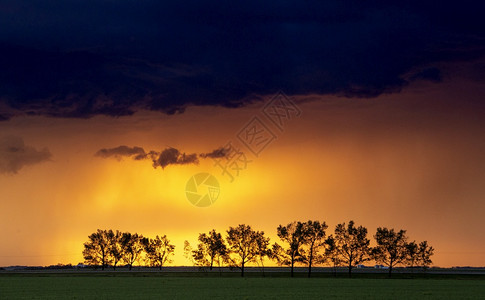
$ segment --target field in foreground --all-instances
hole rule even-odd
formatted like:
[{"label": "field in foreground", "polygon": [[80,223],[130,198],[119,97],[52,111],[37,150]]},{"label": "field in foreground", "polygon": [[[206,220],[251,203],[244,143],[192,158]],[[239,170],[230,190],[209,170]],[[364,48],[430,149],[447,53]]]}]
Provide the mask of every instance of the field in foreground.
[{"label": "field in foreground", "polygon": [[7,299],[324,299],[328,298],[339,299],[485,299],[485,279],[468,279],[444,278],[436,279],[426,278],[402,279],[362,278],[314,278],[260,277],[240,278],[232,277],[172,276],[158,276],[138,274],[134,277],[126,274],[121,276],[110,273],[100,276],[57,274],[13,274],[0,276],[0,299]]}]

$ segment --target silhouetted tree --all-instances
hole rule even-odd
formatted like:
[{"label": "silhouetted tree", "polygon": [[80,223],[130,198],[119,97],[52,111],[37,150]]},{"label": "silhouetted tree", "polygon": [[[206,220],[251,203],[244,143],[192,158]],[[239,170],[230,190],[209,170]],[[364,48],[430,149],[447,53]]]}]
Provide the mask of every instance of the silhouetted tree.
[{"label": "silhouetted tree", "polygon": [[113,266],[114,271],[115,270],[117,265],[121,260],[123,256],[123,250],[121,244],[121,240],[122,234],[120,231],[116,230],[116,232],[113,232],[113,230],[109,230],[106,232],[106,236],[108,240],[108,253],[110,257],[110,260]]},{"label": "silhouetted tree", "polygon": [[354,221],[350,220],[347,227],[345,223],[338,224],[335,229],[335,237],[334,237],[342,263],[348,266],[349,277],[351,277],[354,265],[360,264],[368,260],[369,260],[369,245],[370,241],[367,237],[367,230],[364,226],[355,227]]},{"label": "silhouetted tree", "polygon": [[192,252],[192,255],[196,265],[206,267],[204,266],[208,266],[212,271],[214,262],[216,262],[220,268],[221,264],[221,259],[223,259],[227,256],[228,252],[227,247],[221,234],[216,232],[214,229],[207,234],[203,233],[199,233],[197,249]]},{"label": "silhouetted tree", "polygon": [[378,227],[376,233],[374,236],[377,246],[372,249],[372,257],[376,262],[389,266],[389,277],[391,277],[393,268],[397,265],[402,263],[406,261],[407,255],[407,239],[405,230],[401,230],[397,232],[393,229]]},{"label": "silhouetted tree", "polygon": [[102,270],[110,263],[109,250],[109,243],[107,238],[106,231],[98,229],[97,232],[93,233],[88,236],[89,241],[84,244],[83,256],[86,264],[91,265],[101,265]]},{"label": "silhouetted tree", "polygon": [[190,241],[185,240],[184,243],[184,257],[189,260],[192,264],[193,265],[195,265],[195,261],[193,257],[193,251],[192,247],[189,242]]},{"label": "silhouetted tree", "polygon": [[317,263],[323,261],[323,256],[318,253],[319,250],[323,245],[326,234],[325,231],[328,227],[325,222],[313,221],[309,220],[303,224],[302,232],[303,236],[303,243],[308,247],[302,254],[302,261],[308,263],[308,277],[311,277],[312,265],[316,260]]},{"label": "silhouetted tree", "polygon": [[280,239],[284,242],[288,244],[288,248],[286,250],[278,245],[274,247],[275,252],[274,254],[277,260],[280,265],[285,265],[290,266],[290,273],[292,278],[294,275],[294,267],[295,263],[302,260],[302,247],[305,241],[303,231],[303,223],[299,222],[293,222],[286,225],[287,226],[279,225],[277,228],[277,234]]},{"label": "silhouetted tree", "polygon": [[159,267],[160,271],[162,268],[166,263],[172,262],[171,258],[174,253],[175,245],[171,244],[169,239],[164,235],[160,237],[157,235],[154,239],[148,238],[143,238],[141,241],[147,256],[147,261],[150,266]]},{"label": "silhouetted tree", "polygon": [[287,256],[286,251],[282,246],[277,243],[274,243],[271,247],[271,259],[274,260],[280,265],[289,265],[289,259],[287,264],[286,261]]},{"label": "silhouetted tree", "polygon": [[[276,243],[269,247],[270,239],[264,236],[264,231],[254,231],[249,225],[241,224],[236,227],[230,227],[227,231],[226,244],[221,234],[213,230],[208,233],[199,234],[197,249],[193,249],[188,241],[184,241],[184,256],[192,261],[193,265],[206,266],[212,270],[215,261],[221,268],[221,261],[240,269],[243,277],[247,263],[255,262],[260,265],[264,276],[264,259],[269,258],[275,260],[281,265],[290,266],[291,276],[294,277],[294,267],[296,263],[303,262],[308,263],[308,277],[311,277],[312,265],[329,262],[335,276],[337,266],[346,265],[351,278],[353,266],[366,262],[371,258],[389,267],[389,276],[391,276],[394,267],[400,264],[405,264],[411,267],[420,266],[425,270],[432,264],[431,258],[434,253],[434,248],[424,241],[418,244],[414,241],[408,244],[405,229],[396,232],[392,229],[379,227],[374,236],[377,246],[370,250],[366,227],[360,226],[356,227],[352,219],[348,224],[342,223],[337,225],[334,234],[325,239],[327,226],[325,222],[313,221],[303,222],[292,222],[284,226],[280,224],[277,228],[278,237],[287,244],[287,249]],[[89,240],[83,244],[83,252],[84,262],[89,265],[100,266],[103,270],[112,264],[114,271],[121,260],[128,265],[131,271],[134,264],[140,260],[145,250],[148,265],[161,268],[170,261],[175,249],[166,236],[158,236],[154,239],[145,238],[141,235],[117,231],[100,229],[88,236]]]},{"label": "silhouetted tree", "polygon": [[122,261],[129,265],[129,270],[131,270],[133,265],[140,259],[140,256],[144,248],[141,242],[143,236],[136,233],[132,234],[128,232],[122,234],[121,240],[121,244],[123,252],[123,256]]},{"label": "silhouetted tree", "polygon": [[228,244],[230,253],[235,255],[228,257],[228,258],[233,265],[241,269],[241,276],[244,277],[244,269],[246,264],[254,260],[258,253],[258,248],[257,243],[258,235],[263,233],[259,233],[255,231],[248,225],[241,224],[236,227],[230,227],[227,231],[227,235],[226,240]]},{"label": "silhouetted tree", "polygon": [[419,244],[418,255],[418,262],[421,267],[425,270],[432,264],[431,256],[434,255],[434,248],[430,246],[429,246],[427,241],[423,241]]},{"label": "silhouetted tree", "polygon": [[264,264],[264,260],[266,257],[270,258],[273,256],[271,248],[269,247],[270,239],[270,238],[265,237],[263,232],[257,232],[256,247],[257,245],[257,260],[258,264],[260,264],[262,269],[263,277],[265,276]]},{"label": "silhouetted tree", "polygon": [[419,258],[418,255],[419,254],[418,249],[419,251],[418,246],[414,240],[413,242],[406,243],[406,256],[405,263],[410,267],[412,272],[414,272],[414,268]]},{"label": "silhouetted tree", "polygon": [[334,276],[336,276],[336,268],[341,264],[339,250],[336,244],[336,242],[332,234],[324,241],[325,252],[324,257],[327,259],[329,263],[332,268]]}]

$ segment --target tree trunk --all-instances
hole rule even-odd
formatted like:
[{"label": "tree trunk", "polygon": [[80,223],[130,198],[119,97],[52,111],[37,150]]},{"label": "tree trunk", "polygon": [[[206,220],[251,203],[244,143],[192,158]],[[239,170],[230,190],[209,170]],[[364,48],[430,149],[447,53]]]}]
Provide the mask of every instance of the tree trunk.
[{"label": "tree trunk", "polygon": [[352,276],[352,264],[349,264],[348,268],[349,278],[353,277]]},{"label": "tree trunk", "polygon": [[392,264],[390,264],[389,269],[389,278],[391,278],[392,274],[392,267],[393,269]]},{"label": "tree trunk", "polygon": [[213,258],[211,257],[210,267],[210,271],[212,271],[213,267]]},{"label": "tree trunk", "polygon": [[313,249],[314,245],[312,242],[310,250],[309,265],[308,276],[310,279],[311,275],[311,271],[313,258]]},{"label": "tree trunk", "polygon": [[244,277],[244,262],[242,262],[241,269],[241,277]]},{"label": "tree trunk", "polygon": [[129,269],[131,272],[132,268],[132,264],[129,264]]},{"label": "tree trunk", "polygon": [[294,277],[294,260],[292,257],[291,264],[291,277]]},{"label": "tree trunk", "polygon": [[312,255],[310,255],[309,266],[308,275],[309,279],[311,276],[312,262]]}]

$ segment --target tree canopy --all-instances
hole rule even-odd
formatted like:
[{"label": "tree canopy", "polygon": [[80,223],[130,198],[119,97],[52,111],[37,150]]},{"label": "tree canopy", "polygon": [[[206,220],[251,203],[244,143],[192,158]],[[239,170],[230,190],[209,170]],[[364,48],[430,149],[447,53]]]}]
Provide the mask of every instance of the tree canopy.
[{"label": "tree canopy", "polygon": [[[254,230],[250,225],[240,224],[227,230],[225,237],[214,229],[206,233],[199,233],[195,250],[186,239],[183,249],[185,257],[195,265],[211,271],[216,264],[220,271],[222,266],[239,268],[243,277],[247,265],[259,265],[264,275],[264,268],[266,261],[274,261],[279,265],[288,266],[292,277],[294,274],[294,268],[298,265],[308,267],[308,277],[311,276],[313,266],[329,265],[335,274],[338,267],[346,267],[351,277],[353,268],[368,261],[372,260],[389,268],[389,277],[396,266],[418,267],[424,269],[431,265],[435,249],[429,245],[427,241],[408,242],[407,231],[378,227],[374,236],[375,246],[371,247],[367,234],[367,228],[355,225],[354,221],[338,224],[332,234],[327,235],[328,226],[325,221],[309,220],[305,222],[295,221],[276,227],[276,234],[282,244],[272,243],[263,231]],[[111,230],[98,230],[88,236],[88,241],[84,243],[83,256],[86,264],[104,269],[110,265],[114,269],[121,265],[131,269],[136,264],[162,269],[166,265],[173,262],[175,248],[166,235],[157,235],[153,238],[145,237],[141,234]]]}]

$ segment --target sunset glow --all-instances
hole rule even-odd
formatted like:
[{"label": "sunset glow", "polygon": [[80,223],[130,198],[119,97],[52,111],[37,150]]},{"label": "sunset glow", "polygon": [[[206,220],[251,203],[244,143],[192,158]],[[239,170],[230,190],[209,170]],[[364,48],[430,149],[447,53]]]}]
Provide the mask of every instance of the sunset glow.
[{"label": "sunset glow", "polygon": [[[444,267],[461,266],[485,266],[485,229],[482,216],[485,209],[485,86],[483,30],[466,23],[451,30],[437,18],[429,18],[407,7],[362,10],[355,7],[339,9],[327,15],[307,14],[290,6],[268,9],[275,17],[259,20],[265,6],[254,5],[240,19],[230,10],[198,19],[173,3],[148,23],[151,14],[123,6],[133,20],[119,21],[120,16],[93,16],[96,34],[84,33],[85,21],[63,20],[67,27],[42,23],[42,12],[31,26],[20,27],[10,24],[0,30],[1,69],[0,106],[0,266],[23,265],[39,266],[83,263],[83,244],[97,228],[127,231],[147,236],[166,235],[176,245],[173,266],[192,265],[182,254],[185,239],[195,246],[198,234],[215,229],[225,235],[228,227],[247,223],[277,242],[276,227],[294,221],[321,220],[329,224],[328,235],[338,223],[353,221],[368,228],[370,241],[378,226],[407,230],[410,240],[426,240],[436,249],[432,265]],[[220,184],[218,199],[208,207],[197,207],[186,199],[186,182],[197,173],[211,173]],[[231,142],[247,156],[247,164],[230,178],[210,155]],[[296,105],[281,129],[264,114],[264,107],[281,91]],[[238,137],[255,117],[274,134],[274,139],[256,141],[264,148],[255,155]],[[181,152],[179,157],[162,165],[163,151],[169,149]],[[189,21],[183,25],[165,11],[183,11]],[[0,21],[10,11],[20,9],[13,3],[0,6]],[[72,29],[73,40],[63,37]],[[179,42],[180,36],[186,36],[186,43]]]},{"label": "sunset glow", "polygon": [[[2,265],[19,264],[43,265],[82,262],[82,245],[88,234],[99,228],[111,228],[150,235],[167,234],[177,246],[175,265],[189,265],[182,255],[183,240],[195,242],[198,234],[214,228],[220,231],[239,223],[248,223],[276,239],[275,228],[279,224],[293,220],[319,219],[327,222],[331,227],[351,218],[368,227],[370,232],[382,224],[398,228],[405,228],[415,240],[427,239],[438,249],[435,260],[436,266],[483,265],[480,214],[484,207],[481,198],[484,193],[483,150],[485,143],[480,134],[482,128],[480,116],[470,113],[466,120],[446,112],[432,112],[424,105],[418,106],[419,111],[411,113],[402,109],[407,100],[415,111],[417,105],[406,99],[426,98],[432,95],[415,95],[410,91],[398,96],[383,96],[374,100],[364,100],[359,104],[335,105],[344,99],[329,98],[321,103],[311,102],[299,104],[303,112],[302,117],[294,120],[280,136],[257,157],[247,155],[253,160],[232,183],[211,160],[203,160],[197,165],[170,166],[163,170],[153,168],[150,161],[135,161],[128,158],[108,159],[93,157],[98,148],[122,145],[140,145],[148,149],[161,149],[167,146],[175,146],[190,152],[203,152],[235,139],[233,134],[261,109],[257,106],[242,110],[206,107],[189,109],[185,114],[167,117],[143,111],[134,116],[115,119],[100,117],[88,120],[46,119],[35,117],[18,118],[1,124],[3,134],[23,136],[26,143],[39,148],[47,144],[54,155],[51,160],[32,167],[27,167],[17,174],[3,174],[1,182],[2,198],[16,201],[2,201],[1,228],[6,239],[0,248]],[[208,172],[215,175],[220,183],[220,196],[212,206],[204,208],[193,206],[185,197],[185,186],[190,176],[199,172]],[[379,114],[383,109],[387,110],[387,115]],[[460,221],[466,216],[467,222]]]}]

